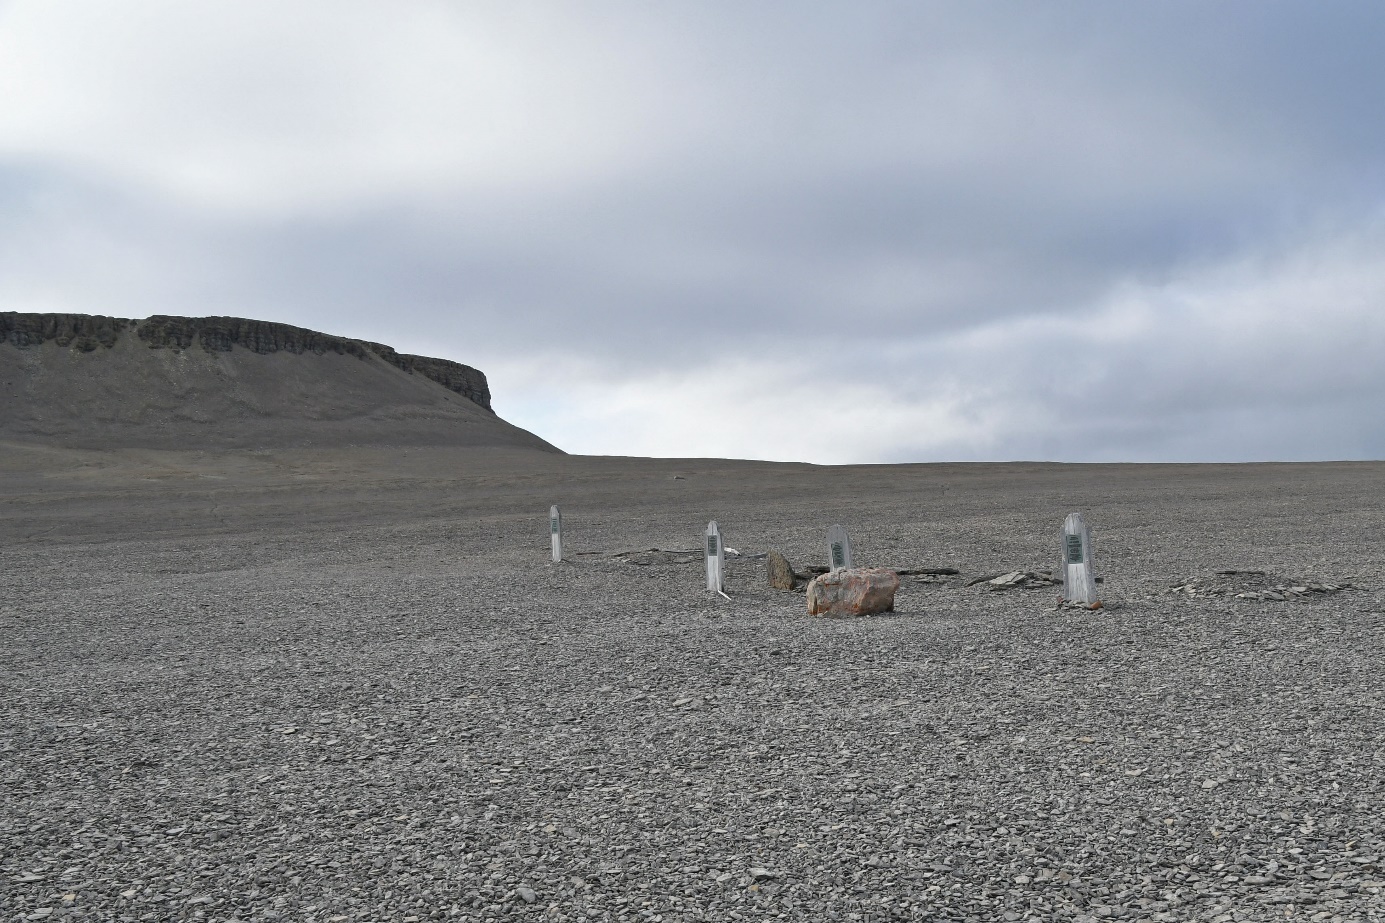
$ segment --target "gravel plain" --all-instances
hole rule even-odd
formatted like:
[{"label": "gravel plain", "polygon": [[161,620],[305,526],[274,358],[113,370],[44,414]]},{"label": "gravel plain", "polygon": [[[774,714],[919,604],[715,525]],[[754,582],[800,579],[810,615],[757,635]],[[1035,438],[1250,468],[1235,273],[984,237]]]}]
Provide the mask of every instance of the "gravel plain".
[{"label": "gravel plain", "polygon": [[[514,920],[1385,921],[1385,464],[1202,466],[929,465],[834,468],[733,462],[579,458],[513,451],[417,448],[220,454],[52,451],[0,444],[0,920],[310,921]],[[709,518],[740,551],[781,550],[797,566],[827,563],[822,534],[836,521],[850,529],[858,564],[899,568],[956,567],[957,578],[904,577],[896,613],[857,620],[809,619],[801,594],[768,589],[761,561],[731,560],[728,600],[707,598],[700,563],[659,555],[629,560],[574,552],[695,548]],[[994,591],[965,583],[985,573],[1052,569],[1063,516],[1076,509],[1091,524],[1107,610],[1056,609],[1053,588]],[[1276,600],[1174,590],[1188,585],[1239,588],[1218,570],[1256,571],[1247,586],[1351,586]],[[562,504],[572,564],[548,564],[547,507]]]}]

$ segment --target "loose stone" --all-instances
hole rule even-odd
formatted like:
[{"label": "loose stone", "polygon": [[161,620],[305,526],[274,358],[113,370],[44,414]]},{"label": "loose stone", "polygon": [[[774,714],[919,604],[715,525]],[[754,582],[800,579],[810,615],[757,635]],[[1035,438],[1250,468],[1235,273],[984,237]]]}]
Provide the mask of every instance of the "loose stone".
[{"label": "loose stone", "polygon": [[791,564],[779,551],[772,549],[768,552],[766,566],[769,586],[776,589],[787,590],[793,590],[796,584],[795,573]]}]

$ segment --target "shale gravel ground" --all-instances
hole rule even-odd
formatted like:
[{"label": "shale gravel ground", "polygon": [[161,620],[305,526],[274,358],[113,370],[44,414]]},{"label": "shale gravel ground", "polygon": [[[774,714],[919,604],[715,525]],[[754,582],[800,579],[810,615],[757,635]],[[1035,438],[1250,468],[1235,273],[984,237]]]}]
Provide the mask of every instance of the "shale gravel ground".
[{"label": "shale gravel ground", "polygon": [[[573,458],[440,450],[235,456],[22,452],[7,446],[0,479],[0,920],[928,920],[1385,921],[1385,539],[1385,464],[1187,467],[989,465],[850,468]],[[711,517],[741,551],[781,550],[798,566],[827,563],[821,536],[836,521],[851,530],[859,564],[960,569],[941,582],[905,577],[896,613],[851,621],[807,618],[801,594],[767,589],[761,561],[731,562],[728,601],[706,597],[700,563],[636,565],[590,554],[550,567],[545,511],[563,503],[570,552],[693,547]],[[964,582],[985,573],[1052,568],[1064,514],[1082,509],[1092,527],[1108,610],[1055,610],[1052,588],[996,592]],[[1276,602],[1170,593],[1169,588],[1228,569],[1262,570],[1285,585],[1353,585]]]}]

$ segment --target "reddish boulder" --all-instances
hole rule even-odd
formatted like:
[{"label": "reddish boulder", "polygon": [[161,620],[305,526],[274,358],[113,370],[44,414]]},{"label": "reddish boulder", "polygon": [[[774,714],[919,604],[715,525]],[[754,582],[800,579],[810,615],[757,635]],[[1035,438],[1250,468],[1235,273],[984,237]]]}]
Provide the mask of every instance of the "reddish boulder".
[{"label": "reddish boulder", "polygon": [[813,579],[807,589],[808,614],[832,617],[859,616],[882,612],[893,611],[895,594],[900,584],[899,577],[894,571],[884,568],[854,568],[836,570]]}]

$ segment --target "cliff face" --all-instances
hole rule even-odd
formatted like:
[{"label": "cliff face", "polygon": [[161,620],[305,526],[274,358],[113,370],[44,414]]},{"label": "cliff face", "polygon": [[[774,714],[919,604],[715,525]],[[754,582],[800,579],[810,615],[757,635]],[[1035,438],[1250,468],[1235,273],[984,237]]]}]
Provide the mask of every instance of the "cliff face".
[{"label": "cliff face", "polygon": [[479,370],[447,360],[402,354],[385,345],[274,323],[226,317],[195,318],[156,316],[141,321],[85,315],[0,313],[0,447],[11,442],[88,449],[138,448],[209,451],[248,449],[435,446],[514,448],[557,453],[556,447],[494,414],[485,376]]},{"label": "cliff face", "polygon": [[51,341],[58,345],[89,352],[101,347],[113,347],[120,332],[136,322],[128,320],[103,316],[68,314],[30,314],[0,311],[0,342],[9,342],[20,347],[36,346]]},{"label": "cliff face", "polygon": [[261,355],[279,352],[350,355],[362,359],[372,355],[410,374],[419,374],[491,411],[491,397],[485,375],[480,370],[449,360],[402,354],[383,344],[330,335],[285,324],[228,317],[193,318],[156,315],[142,321],[90,315],[0,312],[0,341],[25,348],[50,342],[84,352],[113,348],[120,336],[131,331],[150,348],[184,350],[196,345],[209,352],[228,352],[239,346]]}]

